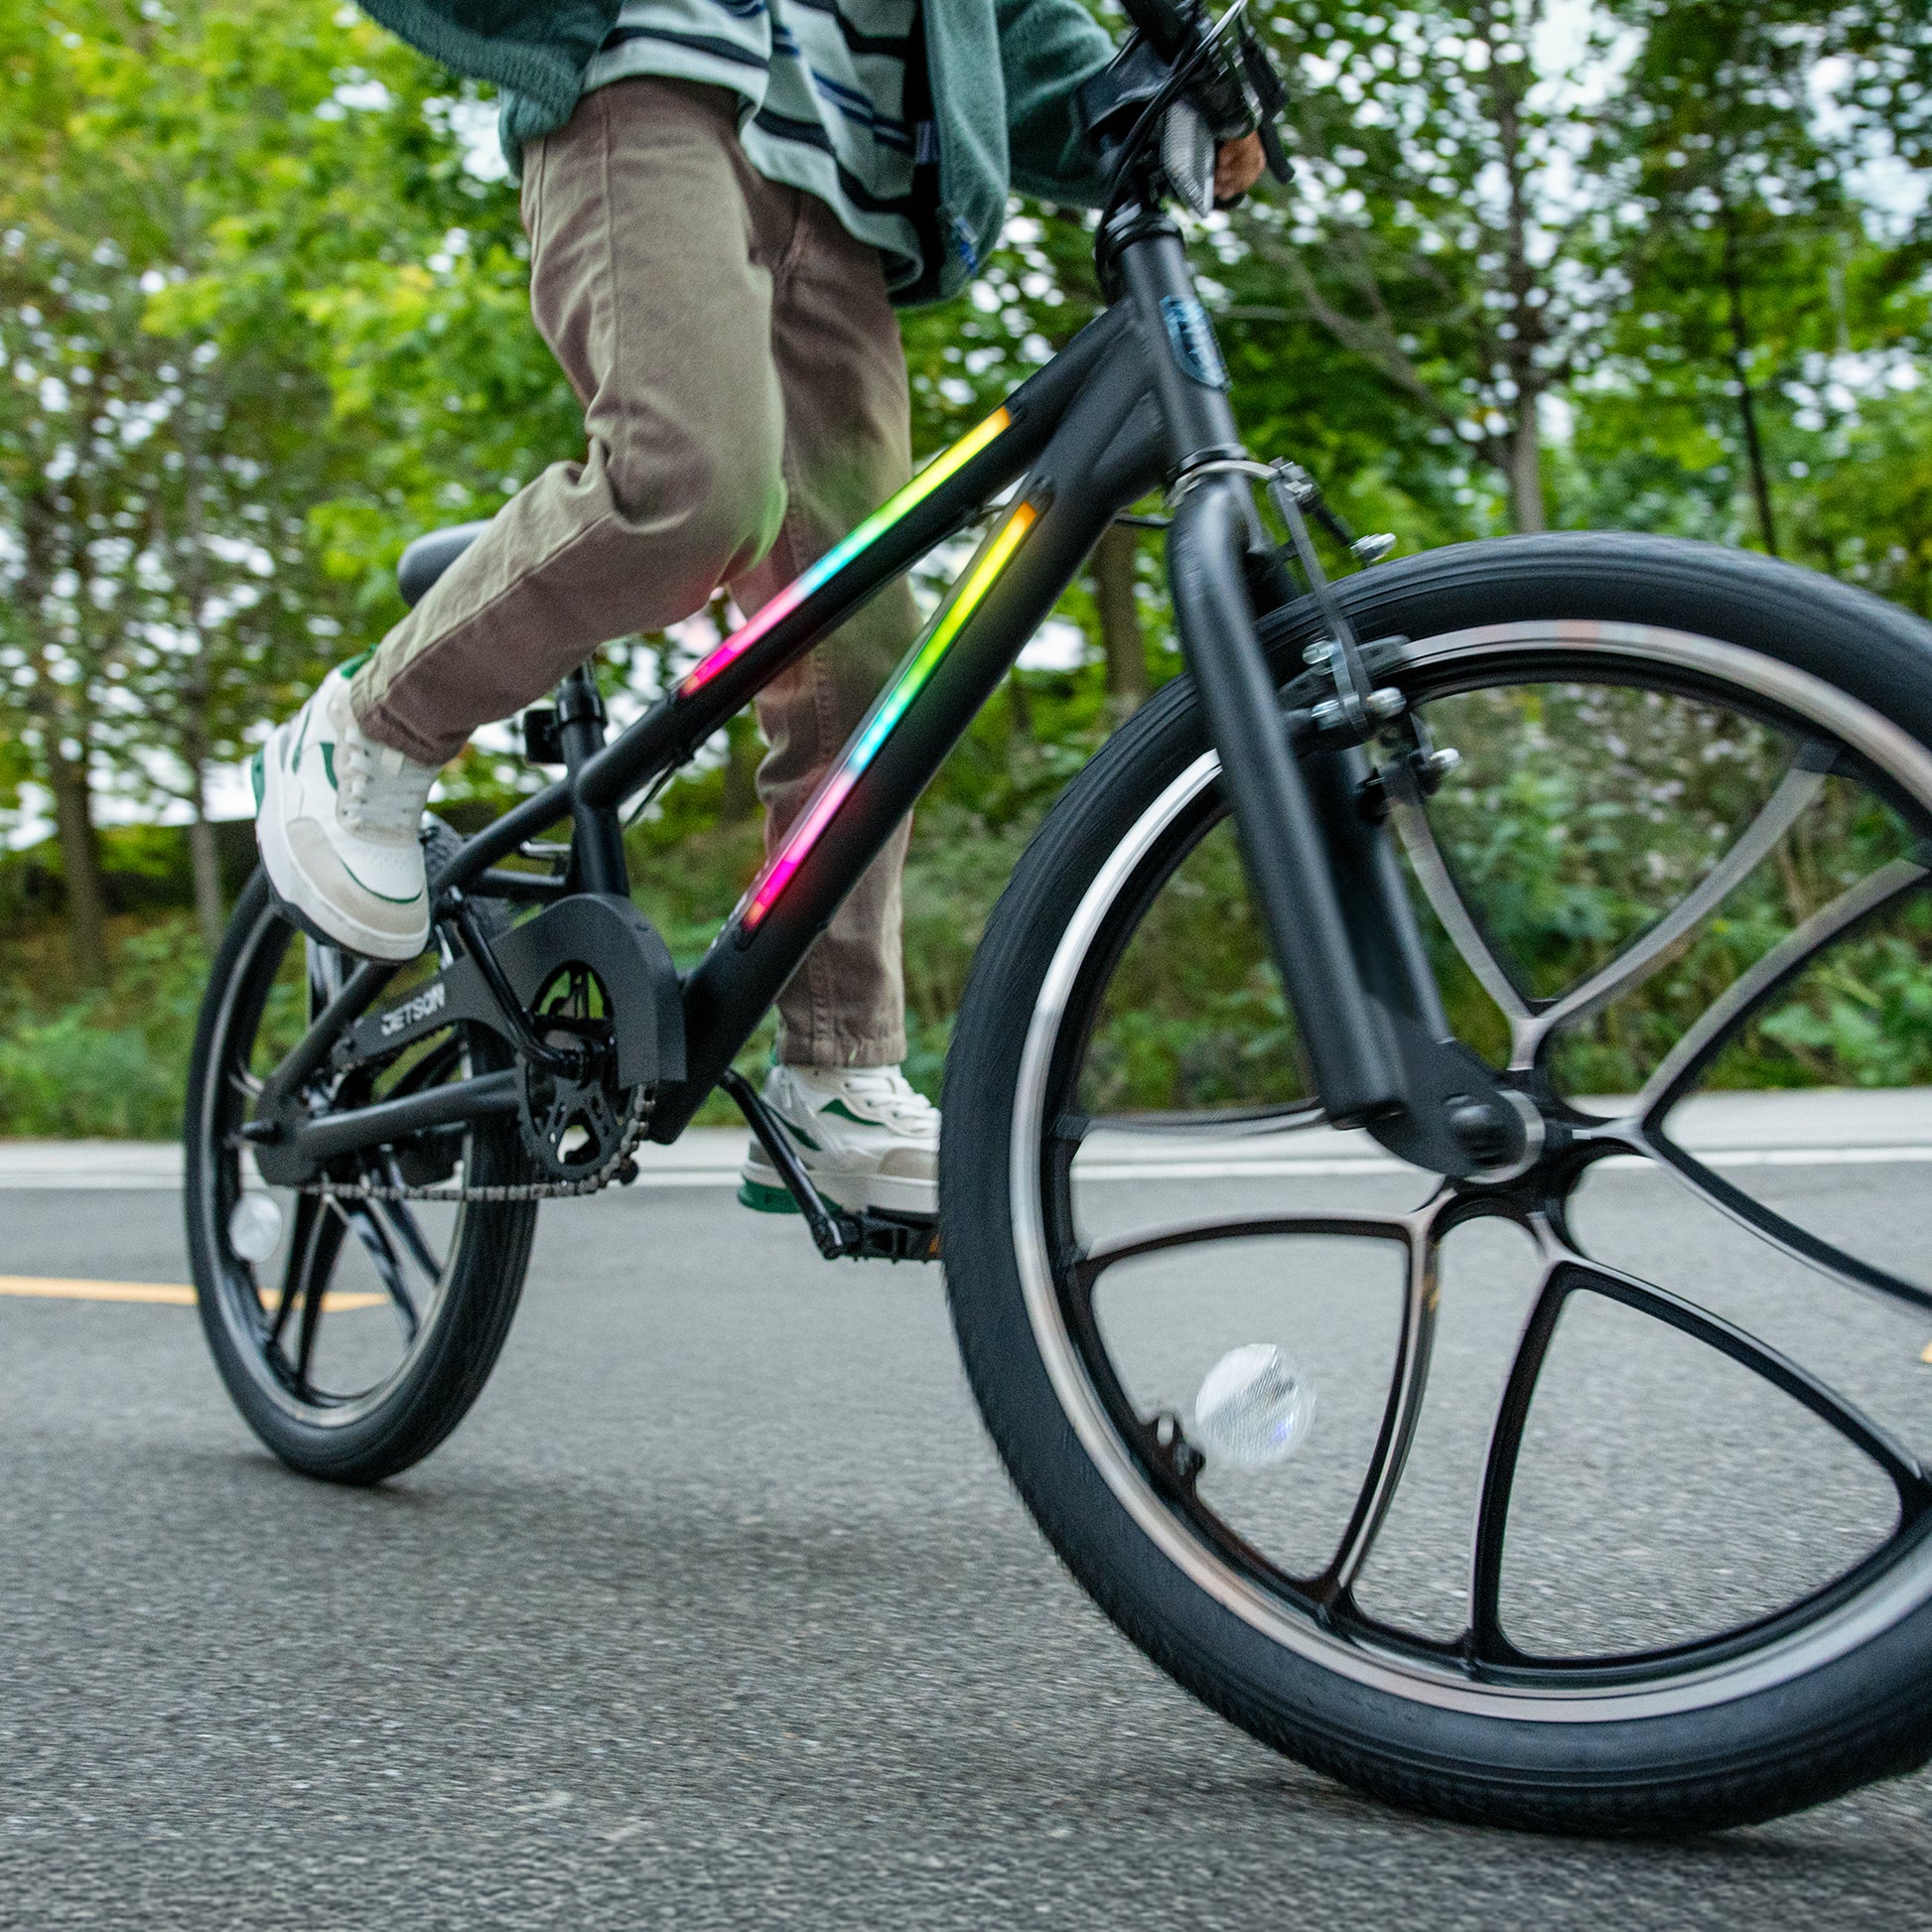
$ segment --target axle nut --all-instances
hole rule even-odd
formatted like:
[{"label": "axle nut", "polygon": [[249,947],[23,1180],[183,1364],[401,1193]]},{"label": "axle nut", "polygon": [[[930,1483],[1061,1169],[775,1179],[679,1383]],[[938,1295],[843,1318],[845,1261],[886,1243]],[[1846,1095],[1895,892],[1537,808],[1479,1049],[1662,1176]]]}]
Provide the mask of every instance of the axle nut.
[{"label": "axle nut", "polygon": [[1447,1107],[1447,1123],[1451,1135],[1466,1153],[1485,1168],[1499,1167],[1511,1160],[1517,1152],[1511,1121],[1487,1103],[1468,1096],[1457,1095],[1450,1098]]}]

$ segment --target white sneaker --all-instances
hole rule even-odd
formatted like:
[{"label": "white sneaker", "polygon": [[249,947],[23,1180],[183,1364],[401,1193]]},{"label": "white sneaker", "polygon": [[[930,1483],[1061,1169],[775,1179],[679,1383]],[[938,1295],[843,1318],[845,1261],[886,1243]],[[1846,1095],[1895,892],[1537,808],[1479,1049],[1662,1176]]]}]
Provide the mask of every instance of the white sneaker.
[{"label": "white sneaker", "polygon": [[[939,1111],[909,1084],[898,1067],[817,1068],[774,1065],[764,1085],[762,1097],[786,1128],[806,1172],[822,1195],[848,1210],[877,1209],[931,1218],[937,1211],[936,1172],[940,1130]],[[739,1201],[761,1212],[794,1212],[795,1202],[755,1136],[743,1169]]]},{"label": "white sneaker", "polygon": [[350,711],[347,667],[337,667],[298,713],[273,733],[253,760],[258,844],[271,886],[286,907],[319,936],[356,953],[383,960],[412,960],[426,948],[430,927],[425,866],[419,834],[422,814],[438,772],[365,736]]}]

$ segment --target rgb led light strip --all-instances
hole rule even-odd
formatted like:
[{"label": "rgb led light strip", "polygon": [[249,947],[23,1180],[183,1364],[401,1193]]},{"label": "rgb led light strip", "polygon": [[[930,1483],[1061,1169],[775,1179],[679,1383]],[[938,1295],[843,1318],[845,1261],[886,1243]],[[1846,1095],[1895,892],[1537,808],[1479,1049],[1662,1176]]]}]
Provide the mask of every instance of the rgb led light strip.
[{"label": "rgb led light strip", "polygon": [[737,921],[747,934],[759,924],[936,668],[969,619],[993,586],[1038,514],[1032,504],[1023,501],[1015,507],[934,621],[926,636],[876,705],[839,766],[823,783],[789,831],[781,847],[754,883]]},{"label": "rgb led light strip", "polygon": [[1009,412],[1003,406],[933,462],[847,536],[789,584],[686,674],[677,688],[681,699],[696,693],[750,649],[818,589],[1001,435],[1012,424]]}]

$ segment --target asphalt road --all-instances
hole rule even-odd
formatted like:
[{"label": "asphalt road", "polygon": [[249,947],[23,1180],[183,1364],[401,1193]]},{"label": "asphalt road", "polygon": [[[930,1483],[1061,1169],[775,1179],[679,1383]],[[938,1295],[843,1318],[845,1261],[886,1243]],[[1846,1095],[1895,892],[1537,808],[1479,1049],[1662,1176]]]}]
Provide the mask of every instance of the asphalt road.
[{"label": "asphalt road", "polygon": [[[11,1297],[0,1308],[0,1925],[203,1927],[1071,1926],[1675,1927],[1932,1923],[1932,1777],[1901,1780],[1777,1825],[1675,1845],[1595,1846],[1453,1828],[1382,1808],[1273,1755],[1193,1704],[1117,1636],[1061,1572],[1017,1502],[981,1433],[956,1362],[936,1270],[821,1264],[796,1223],[742,1213],[717,1186],[663,1185],[547,1212],[522,1312],[492,1383],[466,1426],[425,1464],[376,1492],[341,1492],[292,1476],[263,1453],[229,1407],[186,1308]],[[163,1190],[69,1188],[0,1194],[0,1268],[15,1276],[186,1282],[176,1203]],[[1926,1169],[1874,1165],[1786,1175],[1853,1220],[1916,1238]],[[1689,1209],[1605,1195],[1636,1243],[1682,1252]],[[1212,1187],[1142,1181],[1133,1212],[1200,1211]],[[1895,1376],[1932,1376],[1894,1335]]]}]

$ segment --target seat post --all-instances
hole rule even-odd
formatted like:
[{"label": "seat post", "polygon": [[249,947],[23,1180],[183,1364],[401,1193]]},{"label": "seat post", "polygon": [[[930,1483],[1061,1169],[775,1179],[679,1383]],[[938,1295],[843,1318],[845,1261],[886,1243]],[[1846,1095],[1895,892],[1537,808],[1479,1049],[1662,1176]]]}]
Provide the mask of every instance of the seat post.
[{"label": "seat post", "polygon": [[[628,882],[621,825],[617,811],[573,800],[574,848],[573,870],[579,890],[628,896]],[[560,740],[568,771],[573,780],[581,767],[603,748],[608,715],[590,661],[569,673],[557,688],[556,707]]]}]

